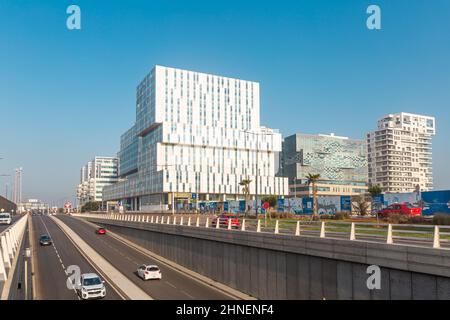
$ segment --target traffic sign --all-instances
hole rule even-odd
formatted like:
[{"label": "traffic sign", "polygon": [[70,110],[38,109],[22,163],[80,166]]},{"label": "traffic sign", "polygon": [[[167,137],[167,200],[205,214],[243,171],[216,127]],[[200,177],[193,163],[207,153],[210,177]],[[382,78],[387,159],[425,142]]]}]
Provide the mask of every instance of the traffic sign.
[{"label": "traffic sign", "polygon": [[263,208],[263,209],[267,210],[268,209],[270,205],[269,202],[264,202],[262,206]]}]

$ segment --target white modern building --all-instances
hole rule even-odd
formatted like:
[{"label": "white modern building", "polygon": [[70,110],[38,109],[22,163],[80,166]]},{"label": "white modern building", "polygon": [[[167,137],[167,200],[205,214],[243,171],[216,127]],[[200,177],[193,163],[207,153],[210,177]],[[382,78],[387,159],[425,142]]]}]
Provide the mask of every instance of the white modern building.
[{"label": "white modern building", "polygon": [[119,200],[129,209],[136,210],[168,209],[174,203],[185,203],[202,201],[221,202],[245,198],[240,181],[247,179],[252,181],[249,186],[251,195],[286,195],[288,191],[288,179],[275,176],[277,170],[275,160],[277,153],[281,151],[281,135],[274,130],[260,126],[260,102],[259,83],[161,66],[155,66],[149,74],[139,84],[136,91],[136,121],[133,127],[121,136],[121,148],[118,154],[120,161],[119,175],[122,181],[104,188],[104,201]]},{"label": "white modern building", "polygon": [[367,134],[369,185],[379,185],[384,192],[412,192],[420,188],[420,191],[429,191],[433,189],[432,152],[432,136],[435,135],[435,118],[421,115],[406,113],[402,112],[397,114],[389,114],[378,121],[378,129]]},{"label": "white modern building", "polygon": [[77,189],[77,194],[78,204],[82,206],[86,203],[92,201],[102,201],[103,188],[118,181],[118,157],[104,157],[96,156],[93,160],[89,162],[80,169],[80,183]]}]

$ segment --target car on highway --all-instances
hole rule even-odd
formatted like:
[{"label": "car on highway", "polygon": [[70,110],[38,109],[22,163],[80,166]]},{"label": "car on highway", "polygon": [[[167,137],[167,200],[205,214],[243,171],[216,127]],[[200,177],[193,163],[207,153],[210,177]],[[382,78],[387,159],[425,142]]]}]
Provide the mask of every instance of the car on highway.
[{"label": "car on highway", "polygon": [[231,227],[234,228],[240,228],[240,222],[238,216],[230,214],[223,214],[217,217],[212,220],[212,226],[214,226],[214,228],[217,224],[217,219],[219,219],[219,227],[228,227],[229,221],[231,221]]},{"label": "car on highway", "polygon": [[80,275],[80,281],[76,290],[79,296],[84,300],[98,298],[104,298],[106,295],[106,291],[105,282],[97,274],[93,273],[88,273]]},{"label": "car on highway", "polygon": [[162,275],[160,270],[158,266],[154,265],[147,265],[143,264],[138,268],[137,272],[138,276],[142,278],[144,280],[157,279],[161,280],[162,279]]},{"label": "car on highway", "polygon": [[96,234],[100,234],[102,235],[106,234],[106,229],[103,227],[98,227],[96,230]]},{"label": "car on highway", "polygon": [[386,218],[390,216],[396,214],[396,215],[417,216],[421,216],[422,214],[422,209],[419,207],[414,206],[409,203],[394,203],[379,211],[378,212],[378,216],[382,218]]},{"label": "car on highway", "polygon": [[0,224],[5,224],[10,225],[12,222],[11,214],[6,212],[1,212],[0,215]]},{"label": "car on highway", "polygon": [[44,234],[40,236],[39,241],[40,245],[43,246],[47,246],[52,245],[52,241],[50,236],[46,234]]}]

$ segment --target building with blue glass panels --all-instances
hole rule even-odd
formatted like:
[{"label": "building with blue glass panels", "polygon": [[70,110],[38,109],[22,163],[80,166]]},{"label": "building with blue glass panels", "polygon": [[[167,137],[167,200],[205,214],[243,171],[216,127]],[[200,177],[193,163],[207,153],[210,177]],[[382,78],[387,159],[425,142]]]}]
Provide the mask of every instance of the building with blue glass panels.
[{"label": "building with blue glass panels", "polygon": [[289,194],[292,196],[308,196],[312,195],[312,186],[307,185],[306,175],[311,174],[320,174],[320,179],[317,184],[318,195],[327,195],[331,196],[344,195],[350,196],[365,193],[367,189],[368,174],[367,167],[366,145],[363,140],[356,140],[333,135],[315,135],[298,133],[285,138],[283,142],[280,163],[280,175],[289,178]]}]

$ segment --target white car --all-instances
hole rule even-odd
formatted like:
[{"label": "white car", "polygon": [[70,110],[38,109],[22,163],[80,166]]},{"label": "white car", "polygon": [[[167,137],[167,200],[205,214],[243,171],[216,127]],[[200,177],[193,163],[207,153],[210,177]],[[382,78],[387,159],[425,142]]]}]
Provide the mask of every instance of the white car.
[{"label": "white car", "polygon": [[11,215],[10,213],[2,212],[0,214],[0,224],[5,224],[10,225],[12,221],[11,219]]},{"label": "white car", "polygon": [[77,292],[81,298],[85,300],[88,299],[98,298],[102,298],[106,296],[106,288],[104,284],[105,283],[97,274],[93,273],[88,273],[86,274],[82,274],[80,278],[80,282],[78,287]]},{"label": "white car", "polygon": [[146,265],[144,264],[139,267],[137,271],[139,277],[140,277],[144,280],[154,279],[158,279],[160,280],[162,279],[162,275],[160,270],[158,266],[154,265]]}]

